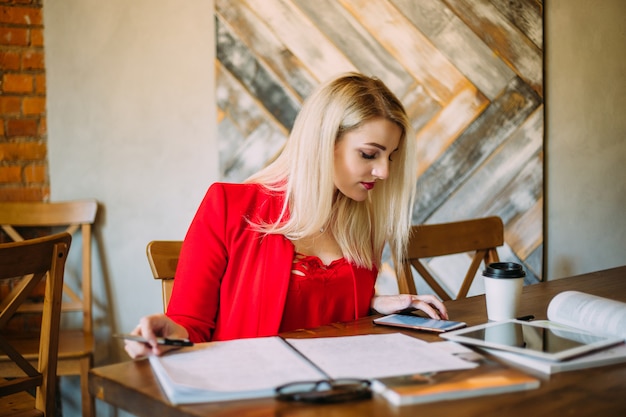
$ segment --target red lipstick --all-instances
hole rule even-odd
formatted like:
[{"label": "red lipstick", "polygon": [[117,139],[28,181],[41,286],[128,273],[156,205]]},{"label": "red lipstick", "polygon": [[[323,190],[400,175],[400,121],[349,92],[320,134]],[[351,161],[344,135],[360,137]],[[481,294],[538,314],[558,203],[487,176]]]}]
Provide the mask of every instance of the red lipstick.
[{"label": "red lipstick", "polygon": [[370,190],[374,188],[375,182],[363,182],[361,183],[366,190]]}]

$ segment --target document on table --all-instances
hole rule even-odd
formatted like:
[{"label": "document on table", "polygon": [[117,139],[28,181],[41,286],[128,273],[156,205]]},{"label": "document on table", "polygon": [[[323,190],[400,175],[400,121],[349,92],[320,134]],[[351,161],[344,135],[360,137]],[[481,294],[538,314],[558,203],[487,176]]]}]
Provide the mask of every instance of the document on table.
[{"label": "document on table", "polygon": [[391,376],[476,368],[476,363],[467,361],[416,338],[399,333],[386,334],[368,335],[307,339],[286,339],[297,350],[333,378],[349,377],[371,379]]},{"label": "document on table", "polygon": [[271,396],[275,387],[296,380],[316,380],[326,378],[315,367],[305,360],[279,337],[262,337],[264,338],[246,339],[198,344],[193,347],[161,356],[150,356],[149,360],[161,386],[172,403],[179,404],[230,400]]},{"label": "document on table", "polygon": [[466,361],[417,339],[398,333],[389,334],[307,339],[283,339],[279,337],[268,337],[206,343],[161,356],[151,356],[149,360],[163,389],[172,403],[177,404],[218,401],[271,396],[277,386],[292,382],[347,377],[371,379],[386,376],[473,368],[476,364]]}]

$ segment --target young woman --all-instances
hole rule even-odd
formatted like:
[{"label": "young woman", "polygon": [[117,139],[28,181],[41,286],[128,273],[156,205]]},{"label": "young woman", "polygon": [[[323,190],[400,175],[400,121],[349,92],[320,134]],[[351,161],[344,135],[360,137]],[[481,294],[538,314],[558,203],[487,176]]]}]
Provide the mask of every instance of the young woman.
[{"label": "young woman", "polygon": [[195,342],[276,335],[281,332],[355,319],[369,314],[372,309],[385,314],[411,307],[419,309],[434,318],[447,318],[446,307],[433,295],[375,296],[374,286],[386,242],[398,260],[403,255],[410,228],[416,169],[414,136],[403,105],[380,80],[355,73],[347,73],[322,85],[304,102],[283,152],[274,162],[241,184],[215,183],[210,187],[197,212],[184,240],[171,299],[166,313],[143,317],[133,333],[146,337],[148,344],[127,341],[125,348],[131,357],[162,353],[168,348],[156,344],[155,337],[188,338]]}]

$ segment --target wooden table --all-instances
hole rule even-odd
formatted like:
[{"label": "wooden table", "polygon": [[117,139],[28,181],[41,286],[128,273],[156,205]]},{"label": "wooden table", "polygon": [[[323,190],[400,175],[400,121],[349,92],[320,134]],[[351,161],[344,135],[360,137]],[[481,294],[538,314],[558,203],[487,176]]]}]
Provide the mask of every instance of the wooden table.
[{"label": "wooden table", "polygon": [[[569,416],[626,416],[626,364],[614,365],[541,377],[541,387],[535,390],[411,406],[394,407],[378,396],[370,400],[332,405],[310,405],[278,402],[271,398],[264,399],[178,406],[171,405],[162,392],[146,359],[115,364],[92,369],[89,378],[90,392],[101,400],[140,416],[222,416],[252,417],[271,416],[281,417],[304,416],[318,417],[329,416],[415,416],[420,415],[448,417],[452,416],[475,417],[496,416],[502,417],[519,416],[527,417],[550,416],[562,417]],[[545,319],[547,306],[552,297],[564,290],[577,290],[626,302],[626,266],[524,287],[520,316],[532,314],[538,319]],[[393,332],[398,330],[371,324],[372,316],[352,322],[325,326],[318,329],[287,333],[286,337],[319,337]],[[484,295],[446,302],[451,318],[473,325],[487,322]],[[441,340],[438,336],[421,332],[406,332],[427,341]]]}]

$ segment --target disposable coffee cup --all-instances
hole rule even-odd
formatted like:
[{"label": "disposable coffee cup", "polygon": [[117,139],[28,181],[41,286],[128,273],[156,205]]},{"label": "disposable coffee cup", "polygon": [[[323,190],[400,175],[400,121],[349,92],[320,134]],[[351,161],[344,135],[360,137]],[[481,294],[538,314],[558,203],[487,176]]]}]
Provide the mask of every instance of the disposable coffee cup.
[{"label": "disposable coffee cup", "polygon": [[499,262],[489,264],[483,272],[487,312],[489,321],[501,321],[516,318],[518,315],[525,273],[521,265],[511,262]]}]

